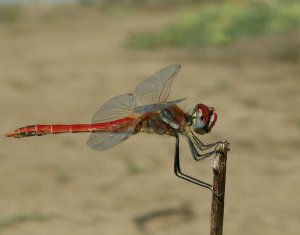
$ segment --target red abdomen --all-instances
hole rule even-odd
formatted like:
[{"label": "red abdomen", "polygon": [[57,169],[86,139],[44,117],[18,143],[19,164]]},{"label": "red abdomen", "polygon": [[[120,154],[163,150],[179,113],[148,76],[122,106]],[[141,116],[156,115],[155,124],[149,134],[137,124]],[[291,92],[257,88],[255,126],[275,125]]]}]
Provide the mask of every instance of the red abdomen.
[{"label": "red abdomen", "polygon": [[19,128],[13,131],[6,134],[7,137],[13,137],[18,138],[34,136],[40,136],[48,134],[72,133],[83,132],[90,132],[109,131],[107,132],[121,131],[128,128],[135,119],[133,118],[128,117],[116,120],[102,123],[86,124],[81,124],[63,125],[59,124],[55,125],[32,125],[24,127]]}]

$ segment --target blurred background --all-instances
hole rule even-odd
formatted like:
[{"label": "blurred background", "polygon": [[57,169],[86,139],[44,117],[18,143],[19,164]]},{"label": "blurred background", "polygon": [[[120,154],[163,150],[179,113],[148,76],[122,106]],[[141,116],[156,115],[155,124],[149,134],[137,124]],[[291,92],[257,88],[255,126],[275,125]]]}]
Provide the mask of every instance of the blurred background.
[{"label": "blurred background", "polygon": [[[76,123],[89,123],[93,115],[103,103],[114,96],[132,91],[139,82],[168,65],[177,63],[182,65],[182,70],[173,84],[170,99],[188,97],[183,107],[188,108],[199,102],[215,107],[218,114],[218,122],[210,134],[200,138],[206,143],[226,139],[232,143],[228,158],[224,229],[224,234],[297,235],[300,231],[299,169],[300,133],[300,3],[296,0],[211,1],[101,0],[31,0],[0,0],[0,108],[0,132],[4,133],[29,124]],[[85,144],[89,134],[63,134],[35,138],[11,139],[1,136],[0,148],[0,234],[44,235],[51,234],[77,235],[108,234],[187,234],[192,235],[209,233],[211,194],[208,190],[189,184],[173,175],[174,138],[147,134],[139,134],[110,150],[103,152],[92,151]],[[194,161],[183,137],[181,143],[182,169],[194,176],[208,182],[212,180],[211,163],[209,159],[199,162]]]}]

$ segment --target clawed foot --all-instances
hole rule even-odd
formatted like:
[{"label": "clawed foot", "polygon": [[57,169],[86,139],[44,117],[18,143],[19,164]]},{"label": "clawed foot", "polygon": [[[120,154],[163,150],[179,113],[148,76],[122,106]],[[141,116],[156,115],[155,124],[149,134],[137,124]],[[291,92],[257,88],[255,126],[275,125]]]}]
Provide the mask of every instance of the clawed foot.
[{"label": "clawed foot", "polygon": [[213,194],[215,196],[220,199],[221,199],[224,194],[223,192],[221,193],[215,192],[212,188],[211,191]]},{"label": "clawed foot", "polygon": [[229,149],[230,143],[226,140],[224,141],[223,141],[219,144],[216,146],[215,151],[219,153],[221,152],[222,153],[226,151],[230,151],[230,147]]}]

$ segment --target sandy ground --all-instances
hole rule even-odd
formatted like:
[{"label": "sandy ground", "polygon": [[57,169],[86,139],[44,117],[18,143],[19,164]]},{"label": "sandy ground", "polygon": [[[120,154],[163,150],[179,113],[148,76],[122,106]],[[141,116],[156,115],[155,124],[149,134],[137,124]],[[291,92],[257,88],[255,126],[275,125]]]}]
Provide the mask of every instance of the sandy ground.
[{"label": "sandy ground", "polygon": [[[34,16],[20,24],[1,26],[0,31],[0,123],[0,134],[30,124],[73,123],[88,123],[96,110],[107,100],[116,95],[132,91],[137,83],[158,70],[170,64],[178,63],[182,65],[182,70],[173,84],[171,98],[189,97],[184,107],[191,107],[196,103],[202,102],[215,107],[220,117],[211,134],[200,138],[205,142],[227,139],[231,142],[231,151],[228,156],[224,234],[275,235],[284,234],[295,235],[300,233],[299,165],[300,135],[300,71],[299,60],[290,62],[276,56],[278,51],[299,42],[299,35],[271,37],[238,43],[233,47],[210,54],[205,50],[183,50],[167,49],[150,51],[128,50],[122,46],[130,33],[148,29],[157,29],[180,14],[181,10],[173,9],[127,12],[113,11],[107,14],[86,10],[76,17],[72,15],[48,20],[34,20]],[[89,134],[64,134],[34,138],[10,139],[2,136],[0,144],[0,234],[11,235],[50,235],[139,234],[209,234],[211,195],[209,191],[190,184],[174,176],[172,167],[173,163],[174,139],[166,136],[139,134],[110,150],[103,152],[92,151],[85,144]],[[185,171],[203,180],[211,181],[211,161],[194,162],[183,138],[181,142],[182,163]],[[144,223],[137,223],[137,218],[144,219]]]}]

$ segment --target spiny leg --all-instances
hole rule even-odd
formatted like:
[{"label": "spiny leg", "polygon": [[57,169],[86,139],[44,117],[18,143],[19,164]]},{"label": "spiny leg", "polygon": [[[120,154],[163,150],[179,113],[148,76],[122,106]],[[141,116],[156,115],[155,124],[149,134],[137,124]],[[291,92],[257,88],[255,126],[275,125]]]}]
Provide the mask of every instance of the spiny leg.
[{"label": "spiny leg", "polygon": [[204,151],[198,148],[198,149],[197,151],[197,146],[195,146],[193,141],[189,138],[187,138],[188,143],[193,157],[196,161],[202,160],[216,153],[216,151],[215,150],[204,153],[202,154],[198,152],[202,151]]},{"label": "spiny leg", "polygon": [[213,147],[217,146],[219,144],[223,143],[223,141],[218,141],[214,143],[209,144],[205,144],[196,137],[192,131],[191,133],[191,138],[187,137],[189,139],[195,144],[200,151],[204,151]]},{"label": "spiny leg", "polygon": [[176,140],[175,145],[175,151],[174,168],[174,172],[176,176],[183,179],[195,184],[201,186],[210,190],[214,193],[212,189],[212,185],[209,184],[205,182],[199,180],[186,174],[181,171],[179,155],[179,139],[178,135],[175,135]]}]

